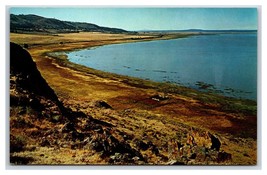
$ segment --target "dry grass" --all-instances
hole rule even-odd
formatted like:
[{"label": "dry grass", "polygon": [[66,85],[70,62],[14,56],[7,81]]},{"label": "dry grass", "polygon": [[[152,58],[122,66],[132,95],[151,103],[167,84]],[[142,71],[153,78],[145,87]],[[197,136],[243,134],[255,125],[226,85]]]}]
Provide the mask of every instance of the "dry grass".
[{"label": "dry grass", "polygon": [[[139,140],[145,138],[158,145],[163,155],[168,156],[168,151],[166,145],[171,138],[178,138],[177,135],[184,139],[184,133],[188,132],[191,126],[216,133],[221,137],[224,142],[222,149],[234,155],[232,164],[256,164],[256,138],[252,136],[256,134],[256,115],[252,113],[242,112],[237,112],[237,110],[224,110],[222,105],[228,102],[231,104],[240,103],[247,108],[247,103],[216,96],[204,94],[185,88],[180,88],[158,83],[149,82],[128,77],[105,73],[81,66],[47,56],[47,53],[57,51],[67,51],[109,44],[128,42],[137,42],[131,38],[137,38],[141,41],[146,41],[156,39],[166,39],[184,37],[184,35],[178,34],[167,35],[160,38],[156,35],[132,35],[118,34],[84,33],[60,34],[55,36],[49,35],[10,34],[10,41],[20,44],[26,43],[30,46],[28,50],[37,64],[38,68],[46,80],[66,106],[68,106],[74,110],[80,110],[93,117],[113,124],[116,128],[118,137],[123,137],[118,133],[123,132],[130,136],[133,136],[132,140]],[[82,163],[89,164],[100,164],[105,163],[98,155],[91,151],[81,150],[70,151],[66,149],[58,150],[53,150],[46,148],[41,148],[31,152],[31,151],[15,154],[20,157],[23,154],[38,157],[34,163],[39,164],[55,164],[59,163],[68,164]],[[112,106],[114,110],[96,108],[93,103],[98,100],[103,100]],[[153,157],[150,149],[143,152],[154,164],[163,163],[157,157]],[[164,101],[154,101],[151,97],[161,93],[166,93],[170,98]],[[253,130],[242,135],[241,130],[246,131],[248,127]],[[204,97],[209,100],[204,102]],[[11,115],[11,121],[15,119]],[[49,126],[49,122],[44,125]],[[232,140],[237,137],[237,141]],[[134,146],[133,142],[129,143]]]},{"label": "dry grass", "polygon": [[12,154],[13,157],[34,157],[34,161],[31,162],[31,164],[35,165],[76,165],[74,164],[83,165],[97,165],[106,164],[106,162],[101,158],[99,154],[93,151],[89,150],[80,149],[72,150],[68,148],[63,148],[57,149],[45,147],[40,147],[33,151],[26,151]]}]

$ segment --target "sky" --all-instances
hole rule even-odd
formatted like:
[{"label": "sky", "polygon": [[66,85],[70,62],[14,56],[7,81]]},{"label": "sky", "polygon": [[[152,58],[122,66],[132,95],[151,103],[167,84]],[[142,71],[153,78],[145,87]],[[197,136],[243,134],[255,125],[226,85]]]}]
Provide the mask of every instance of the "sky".
[{"label": "sky", "polygon": [[33,14],[66,21],[83,22],[93,23],[100,26],[120,28],[131,31],[144,30],[174,30],[195,29],[218,30],[227,30],[231,29],[246,30],[256,30],[258,27],[258,13],[256,8],[114,8],[110,7],[104,8],[76,8],[36,7],[14,7],[9,9],[11,14]]}]

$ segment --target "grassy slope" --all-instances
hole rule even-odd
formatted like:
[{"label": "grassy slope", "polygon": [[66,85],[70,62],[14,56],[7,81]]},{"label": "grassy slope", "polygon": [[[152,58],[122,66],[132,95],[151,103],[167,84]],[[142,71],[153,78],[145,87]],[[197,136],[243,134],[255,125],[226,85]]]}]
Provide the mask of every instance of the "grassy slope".
[{"label": "grassy slope", "polygon": [[[157,39],[166,39],[184,37],[184,35],[169,35],[161,37],[155,36],[134,36],[119,34],[80,33],[78,34],[61,34],[56,36],[46,35],[11,34],[10,40],[19,44],[27,43],[30,47],[28,49],[36,63],[41,73],[63,102],[74,110],[80,110],[95,117],[111,123],[116,126],[117,130],[125,132],[137,139],[144,138],[144,133],[148,133],[150,139],[162,147],[163,151],[167,156],[167,151],[164,146],[170,138],[175,138],[177,134],[182,131],[188,131],[191,126],[216,133],[220,136],[222,143],[222,149],[232,154],[234,164],[256,164],[256,103],[251,101],[245,101],[223,97],[215,95],[202,93],[188,88],[174,86],[169,84],[159,83],[107,73],[88,68],[68,62],[64,56],[54,59],[46,54],[56,51],[69,51],[71,50],[116,43],[143,41]],[[115,110],[101,110],[94,107],[93,103],[98,100],[103,100],[108,102]],[[151,98],[159,94],[169,97],[167,100],[157,102]],[[160,162],[155,158],[151,157],[152,162]],[[153,133],[157,133],[156,139]],[[145,153],[149,156],[149,152]]]}]

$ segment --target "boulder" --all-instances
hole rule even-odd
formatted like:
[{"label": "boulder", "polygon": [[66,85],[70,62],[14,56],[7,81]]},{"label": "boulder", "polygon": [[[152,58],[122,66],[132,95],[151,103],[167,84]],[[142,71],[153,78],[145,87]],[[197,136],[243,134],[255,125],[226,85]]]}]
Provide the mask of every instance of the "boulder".
[{"label": "boulder", "polygon": [[220,150],[221,143],[219,139],[215,136],[209,133],[208,133],[211,140],[212,145],[211,146],[210,148],[215,150],[218,151]]},{"label": "boulder", "polygon": [[108,109],[112,109],[112,108],[109,104],[104,101],[100,100],[101,101],[96,101],[95,104],[96,107]]}]

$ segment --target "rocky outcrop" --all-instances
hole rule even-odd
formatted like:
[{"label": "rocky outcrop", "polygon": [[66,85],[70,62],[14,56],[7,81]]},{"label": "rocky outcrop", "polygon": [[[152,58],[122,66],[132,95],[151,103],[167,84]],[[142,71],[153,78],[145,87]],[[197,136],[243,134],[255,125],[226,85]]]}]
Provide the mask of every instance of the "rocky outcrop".
[{"label": "rocky outcrop", "polygon": [[[34,160],[23,157],[18,157],[15,153],[40,147],[47,149],[61,150],[61,148],[68,149],[72,152],[83,150],[89,150],[95,154],[98,154],[105,163],[113,164],[134,165],[151,163],[151,160],[157,160],[160,164],[177,165],[186,165],[191,164],[198,165],[217,164],[221,163],[226,164],[231,161],[232,155],[226,152],[221,149],[221,141],[219,137],[210,132],[188,127],[177,134],[178,137],[171,139],[168,143],[158,139],[157,133],[150,133],[144,132],[142,136],[138,137],[128,133],[124,129],[119,131],[114,123],[100,120],[79,110],[73,111],[71,107],[67,108],[61,103],[53,90],[47,83],[38,70],[29,53],[17,44],[11,43],[10,47],[11,51],[10,56],[10,101],[11,109],[14,108],[12,112],[10,143],[10,154],[14,153],[10,160],[18,164],[26,164]],[[93,106],[95,110],[110,114],[117,111],[105,102],[100,100],[95,102]],[[158,101],[168,100],[169,97],[161,95],[155,95],[149,100]],[[17,131],[24,133],[19,136]],[[13,134],[13,129],[18,130]],[[48,156],[41,153],[42,157]],[[31,145],[33,141],[35,145]]]},{"label": "rocky outcrop", "polygon": [[[37,68],[36,64],[32,59],[30,54],[20,46],[14,43],[10,43],[10,80],[11,88],[14,87],[19,92],[27,92],[31,96],[38,96],[43,97],[53,102],[57,105],[60,110],[64,111],[64,108],[62,104],[58,99],[55,93],[45,80],[41,75],[41,74]],[[34,106],[40,106],[37,100],[33,98],[29,101]],[[15,101],[14,99],[11,95],[11,106]]]},{"label": "rocky outcrop", "polygon": [[192,128],[191,128],[190,132],[187,133],[187,137],[183,140],[179,140],[173,139],[168,143],[169,155],[169,162],[166,164],[173,165],[178,162],[180,165],[180,163],[189,164],[216,164],[224,162],[224,163],[231,162],[232,158],[232,155],[222,150],[220,150],[221,144],[221,142],[219,138],[215,135],[207,131],[203,131],[198,129]]},{"label": "rocky outcrop", "polygon": [[[24,151],[30,143],[26,142],[29,140],[33,140],[41,147],[52,147],[56,149],[63,147],[68,148],[73,150],[86,148],[94,150],[104,159],[111,164],[133,164],[137,162],[143,161],[143,157],[141,153],[136,150],[123,140],[119,140],[116,136],[112,134],[112,124],[94,118],[80,111],[76,112],[64,107],[53,90],[41,75],[29,53],[20,46],[14,43],[10,43],[10,105],[12,112],[12,121],[10,124],[11,129],[21,129],[24,133],[28,128],[28,132],[22,134],[23,137],[16,136],[11,131],[10,138],[10,153],[19,152]],[[23,164],[22,157],[12,156],[10,157],[11,163],[19,164]],[[112,107],[103,101],[98,101],[97,104],[99,108],[112,109]],[[47,127],[41,126],[45,129],[40,129],[39,123],[45,123],[49,125]]]}]

